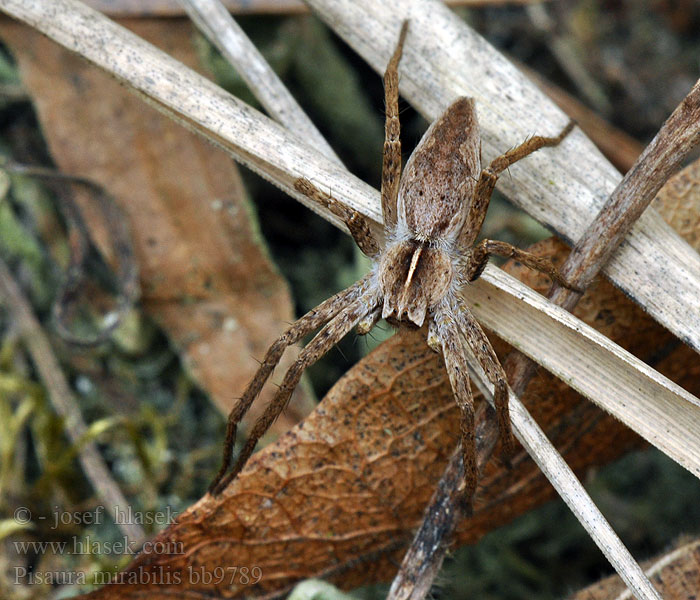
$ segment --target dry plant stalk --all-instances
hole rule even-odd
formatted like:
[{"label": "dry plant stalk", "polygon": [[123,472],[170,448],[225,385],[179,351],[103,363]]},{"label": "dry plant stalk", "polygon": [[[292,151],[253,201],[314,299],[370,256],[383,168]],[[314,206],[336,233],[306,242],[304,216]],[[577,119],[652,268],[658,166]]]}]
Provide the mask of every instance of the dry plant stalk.
[{"label": "dry plant stalk", "polygon": [[[700,141],[700,82],[699,80],[663,125],[655,137],[615,189],[604,206],[573,249],[562,270],[566,277],[584,290],[609,260],[667,180],[679,167],[683,160]],[[516,354],[509,359],[508,370],[514,389],[522,394],[536,366],[522,354]],[[576,306],[581,296],[555,285],[548,295],[552,302],[570,311]]]},{"label": "dry plant stalk", "polygon": [[341,162],[329,144],[304,112],[276,74],[241,28],[233,19],[224,5],[218,0],[182,0],[181,4],[197,27],[204,33],[241,76],[269,115],[293,132],[307,139],[320,150],[340,164]]},{"label": "dry plant stalk", "polygon": [[[183,15],[182,3],[178,0],[147,0],[114,2],[114,0],[86,0],[86,4],[113,18],[146,17],[171,17]],[[224,0],[220,3],[228,11],[235,14],[251,14],[258,15],[262,14],[281,15],[308,14],[310,8],[301,0]],[[512,5],[524,5],[551,0],[446,0],[447,4],[453,6],[482,7]]]},{"label": "dry plant stalk", "polygon": [[[29,300],[25,297],[4,261],[0,260],[0,295],[18,328],[47,391],[49,399],[57,413],[64,418],[66,431],[72,442],[79,449],[78,458],[88,479],[99,497],[108,507],[122,511],[127,509],[128,503],[117,483],[113,478],[95,442],[84,438],[88,430],[77,403],[44,331],[33,313]],[[132,544],[140,544],[147,538],[140,524],[127,522],[118,525]]]}]

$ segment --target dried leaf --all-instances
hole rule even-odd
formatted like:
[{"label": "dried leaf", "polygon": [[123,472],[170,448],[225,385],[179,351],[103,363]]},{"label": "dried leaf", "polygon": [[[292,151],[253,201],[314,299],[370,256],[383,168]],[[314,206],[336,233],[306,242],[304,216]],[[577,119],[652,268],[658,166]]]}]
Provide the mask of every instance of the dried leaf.
[{"label": "dried leaf", "polygon": [[[129,217],[141,270],[142,305],[162,326],[181,352],[190,372],[210,394],[222,412],[228,412],[238,390],[243,388],[258,366],[257,359],[293,318],[287,287],[270,262],[251,218],[238,170],[225,155],[175,123],[151,111],[109,77],[29,28],[4,22],[2,35],[16,52],[25,84],[34,99],[43,130],[55,160],[65,172],[83,175],[103,184],[115,197]],[[195,64],[190,23],[140,20],[129,23],[139,34],[154,41],[187,64]],[[109,238],[100,215],[87,203],[80,206],[94,237],[103,241]],[[283,432],[309,410],[300,390],[290,411],[276,425]],[[285,360],[288,365],[294,355],[291,351]],[[230,368],[234,356],[237,368]]]},{"label": "dried leaf", "polygon": [[659,193],[652,205],[664,218],[695,249],[700,253],[700,159],[697,159],[669,180]]},{"label": "dried leaf", "polygon": [[[695,600],[700,586],[700,541],[693,540],[641,565],[665,600]],[[626,592],[626,587],[618,576],[611,576],[571,596],[570,600],[632,600],[632,596]]]}]

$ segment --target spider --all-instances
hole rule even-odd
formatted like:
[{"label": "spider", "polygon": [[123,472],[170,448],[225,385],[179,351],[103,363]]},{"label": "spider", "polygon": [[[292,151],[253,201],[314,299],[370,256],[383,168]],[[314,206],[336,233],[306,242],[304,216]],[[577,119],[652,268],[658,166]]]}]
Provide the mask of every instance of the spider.
[{"label": "spider", "polygon": [[[303,372],[356,326],[358,334],[367,334],[382,317],[397,326],[420,328],[427,322],[427,344],[442,355],[461,418],[461,446],[465,469],[465,498],[469,505],[476,489],[477,473],[474,406],[465,356],[466,347],[470,347],[494,387],[494,403],[505,456],[511,455],[514,446],[508,409],[507,377],[486,335],[459,293],[461,287],[479,278],[491,254],[514,258],[526,266],[543,272],[562,285],[570,287],[551,262],[502,242],[485,239],[475,245],[499,174],[520,159],[545,146],[556,146],[574,128],[572,121],[555,137],[535,136],[493,160],[487,168],[481,170],[480,141],[474,99],[459,97],[427,130],[401,173],[400,123],[398,113],[398,68],[409,23],[404,21],[395,51],[384,74],[386,112],[381,194],[385,240],[382,244],[372,235],[367,218],[317,189],[307,178],[296,179],[295,188],[343,220],[361,250],[373,260],[373,269],[363,278],[302,316],[269,348],[260,367],[229,416],[222,466],[210,487],[211,494],[219,494],[242,469],[259,440],[286,405]],[[233,469],[229,472],[237,426],[262,389],[286,348],[319,329],[286,373],[271,403],[254,425]]]}]

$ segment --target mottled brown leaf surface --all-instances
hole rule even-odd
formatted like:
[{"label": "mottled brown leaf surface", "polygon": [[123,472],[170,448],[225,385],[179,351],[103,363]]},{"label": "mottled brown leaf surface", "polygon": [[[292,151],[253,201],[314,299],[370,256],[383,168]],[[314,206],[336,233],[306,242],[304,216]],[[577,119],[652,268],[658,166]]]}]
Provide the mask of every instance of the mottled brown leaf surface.
[{"label": "mottled brown leaf surface", "polygon": [[[122,575],[137,581],[158,580],[159,584],[112,585],[95,592],[90,598],[162,598],[255,597],[282,592],[299,579],[325,574],[345,588],[390,578],[458,439],[458,416],[440,359],[425,346],[420,332],[393,336],[343,377],[306,421],[254,456],[241,476],[219,498],[204,497],[156,539],[173,547],[181,542],[180,554],[142,553]],[[531,412],[578,474],[584,474],[587,467],[605,463],[641,443],[637,435],[542,371],[530,384],[526,401]],[[608,283],[600,281],[576,311],[578,315],[634,352],[651,360],[655,365],[697,394],[700,386],[700,367],[693,352],[679,343]],[[460,524],[457,543],[473,543],[486,533],[550,498],[554,492],[532,461],[521,452],[510,471],[494,460],[487,466],[475,504],[475,517]],[[258,584],[245,586],[231,572],[232,566],[258,567],[262,576]],[[560,262],[565,248],[559,242],[547,241],[535,246],[540,253],[556,253]],[[527,278],[545,292],[547,281],[526,271]],[[182,583],[172,586],[160,576],[164,573],[177,573]],[[202,573],[208,573],[210,584],[202,584]],[[522,269],[511,266],[510,270],[523,276]]]},{"label": "mottled brown leaf surface", "polygon": [[700,252],[700,158],[686,167],[668,181],[651,205],[664,216],[664,217],[686,240],[692,246]]},{"label": "mottled brown leaf surface", "polygon": [[[687,541],[663,555],[655,558],[642,564],[642,568],[649,576],[656,588],[665,600],[696,600],[700,591],[700,541],[696,540]],[[570,600],[632,600],[632,595],[620,596],[627,588],[618,576],[612,576],[582,590],[570,597]]]},{"label": "mottled brown leaf surface", "polygon": [[[92,178],[111,192],[129,218],[141,271],[142,305],[159,322],[180,351],[192,375],[206,390],[225,413],[259,365],[256,360],[293,319],[288,288],[268,259],[250,219],[245,194],[237,167],[221,152],[147,106],[100,71],[30,29],[4,19],[0,34],[14,51],[25,84],[35,104],[52,156],[63,171]],[[187,65],[196,66],[192,43],[192,27],[187,21],[134,20],[125,24]],[[84,202],[80,205],[93,235],[106,247],[104,225],[92,205]],[[285,431],[306,411],[300,389],[290,410],[278,422],[279,430]],[[272,396],[265,391],[260,407]],[[291,362],[293,352],[289,352],[284,364]]]}]

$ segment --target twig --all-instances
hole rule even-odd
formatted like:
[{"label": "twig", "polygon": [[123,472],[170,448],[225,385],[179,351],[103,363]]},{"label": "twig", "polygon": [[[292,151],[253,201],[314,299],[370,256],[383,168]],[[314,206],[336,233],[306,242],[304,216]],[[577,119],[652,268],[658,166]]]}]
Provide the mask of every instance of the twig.
[{"label": "twig", "polygon": [[[607,262],[666,181],[680,166],[685,157],[700,141],[700,79],[661,128],[658,133],[610,196],[605,205],[577,243],[561,270],[562,274],[576,286],[585,288]],[[578,302],[579,294],[565,292],[556,285],[555,290],[550,296],[556,303],[570,310]]]},{"label": "twig", "polygon": [[[700,79],[663,125],[655,137],[615,189],[602,209],[573,249],[561,269],[561,273],[577,287],[585,289],[618,248],[624,238],[667,180],[680,166],[685,157],[700,141]],[[513,353],[505,363],[513,389],[523,393],[537,365],[521,353]],[[581,296],[555,284],[548,295],[552,302],[571,312]]]},{"label": "twig", "polygon": [[[122,513],[128,506],[128,502],[112,477],[94,442],[85,440],[87,428],[67,382],[43,330],[33,313],[28,301],[17,284],[4,261],[0,260],[0,291],[25,343],[47,391],[50,400],[58,414],[64,418],[64,427],[71,441],[78,449],[78,457],[85,473],[101,501],[110,509],[119,508]],[[140,524],[119,522],[119,528],[132,544],[140,546],[147,537]]]},{"label": "twig", "polygon": [[[511,420],[514,434],[556,490],[634,595],[638,600],[662,600],[659,595],[640,567],[616,534],[566,462],[551,443],[517,396],[510,389],[509,399]],[[487,400],[493,403],[493,389],[485,373],[474,357],[470,356],[469,365],[472,376]]]},{"label": "twig", "polygon": [[180,0],[192,20],[236,70],[271,117],[301,138],[306,139],[339,164],[340,160],[323,136],[304,112],[262,55],[231,16],[223,3],[218,0]]},{"label": "twig", "polygon": [[[572,252],[560,271],[579,288],[586,287],[615,251],[626,235],[666,181],[677,169],[690,151],[700,140],[700,80],[672,114],[618,186]],[[390,598],[424,598],[442,563],[449,541],[459,520],[461,505],[459,492],[460,478],[454,475],[461,466],[455,454],[450,462],[426,511],[426,516],[406,554],[391,591],[400,589],[402,594]],[[513,392],[517,397],[523,394],[537,365],[523,354],[515,351],[508,357],[505,366]],[[555,285],[550,295],[551,301],[571,311],[581,296]],[[497,430],[493,426],[485,439],[480,440],[486,459],[479,453],[480,464],[489,458],[497,441]],[[445,527],[437,529],[432,526],[438,510],[453,516]],[[426,537],[430,536],[430,547],[426,543]]]},{"label": "twig", "polygon": [[[464,481],[464,468],[461,451],[458,447],[453,454],[424,513],[425,517],[404,557],[400,568],[393,581],[387,600],[421,599],[426,597],[442,565],[447,549],[444,540],[450,538],[457,525],[465,517],[464,497],[461,489]],[[498,438],[498,427],[493,414],[488,419],[486,405],[482,403],[476,413],[477,465],[480,473],[490,457]]]},{"label": "twig", "polygon": [[[421,600],[427,596],[444,560],[446,549],[444,542],[446,535],[450,537],[464,516],[460,486],[464,480],[464,467],[461,450],[458,449],[452,456],[445,470],[426,510],[424,519],[403,559],[401,566],[392,583],[387,600],[406,600],[410,599]],[[479,453],[478,460],[483,456]]]}]

